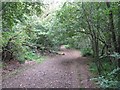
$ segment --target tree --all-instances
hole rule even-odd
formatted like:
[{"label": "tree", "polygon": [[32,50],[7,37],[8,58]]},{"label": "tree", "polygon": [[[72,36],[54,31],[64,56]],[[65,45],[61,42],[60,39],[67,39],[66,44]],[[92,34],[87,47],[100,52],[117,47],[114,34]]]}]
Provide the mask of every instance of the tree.
[{"label": "tree", "polygon": [[114,48],[117,53],[117,43],[115,31],[114,29],[113,16],[112,10],[110,10],[111,6],[110,7],[110,2],[106,2],[106,4],[109,10],[109,27],[110,25],[109,29],[111,33],[112,39],[112,40],[114,47]]},{"label": "tree", "polygon": [[[2,51],[3,49],[2,53],[2,57],[3,61],[6,60],[11,60],[9,59],[17,57],[21,57],[23,56],[22,54],[25,48],[22,47],[22,44],[27,41],[30,36],[28,36],[32,33],[27,33],[32,31],[29,29],[32,29],[28,23],[25,27],[25,25],[20,25],[21,21],[24,24],[28,17],[28,15],[31,16],[34,14],[39,15],[42,13],[41,7],[42,5],[42,3],[36,2],[35,3],[29,2],[3,2],[2,9],[1,8],[2,14]],[[23,51],[18,51],[21,50]]]},{"label": "tree", "polygon": [[[120,22],[120,1],[118,4],[118,48],[117,48],[119,55],[120,53],[120,24],[119,26]],[[118,60],[118,66],[120,69],[120,57]]]}]

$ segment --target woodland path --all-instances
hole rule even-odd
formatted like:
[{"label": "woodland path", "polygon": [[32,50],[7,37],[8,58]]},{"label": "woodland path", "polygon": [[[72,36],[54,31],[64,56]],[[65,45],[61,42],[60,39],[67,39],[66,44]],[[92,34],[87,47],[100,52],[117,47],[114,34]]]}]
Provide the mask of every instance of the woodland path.
[{"label": "woodland path", "polygon": [[88,69],[88,64],[89,60],[87,58],[83,57],[81,57],[80,52],[76,50],[64,50],[65,55],[61,55],[52,57],[49,57],[48,60],[47,60],[40,64],[37,64],[18,74],[8,78],[4,78],[2,81],[2,87],[5,88],[93,88],[96,86],[89,80],[91,77],[91,75]]}]

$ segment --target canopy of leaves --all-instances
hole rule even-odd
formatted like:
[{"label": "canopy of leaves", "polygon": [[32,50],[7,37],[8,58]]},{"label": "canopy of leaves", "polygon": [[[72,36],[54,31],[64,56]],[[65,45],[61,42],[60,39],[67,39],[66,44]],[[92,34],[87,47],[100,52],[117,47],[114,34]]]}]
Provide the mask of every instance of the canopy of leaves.
[{"label": "canopy of leaves", "polygon": [[[42,2],[2,2],[2,9],[0,9],[0,13],[2,12],[2,25],[2,38],[0,41],[1,44],[2,42],[2,47],[3,51],[1,52],[3,61],[7,60],[16,59],[22,61],[26,59],[34,59],[32,58],[33,56],[35,60],[36,58],[36,54],[39,51],[45,52],[46,50],[49,51],[53,49],[54,50],[58,50],[58,47],[63,44],[70,48],[75,48],[80,50],[83,54],[87,55],[91,55],[94,57],[96,66],[98,70],[99,74],[100,74],[102,70],[104,70],[102,67],[102,60],[106,61],[109,60],[109,62],[115,59],[113,63],[114,67],[120,67],[120,62],[116,60],[119,60],[120,48],[120,15],[120,3],[118,2],[111,2],[113,3],[107,2],[97,2],[95,3],[91,2],[87,3],[79,2],[65,2],[61,8],[57,10],[52,11],[48,11],[50,7],[46,7]],[[103,77],[102,80],[104,79]]]}]

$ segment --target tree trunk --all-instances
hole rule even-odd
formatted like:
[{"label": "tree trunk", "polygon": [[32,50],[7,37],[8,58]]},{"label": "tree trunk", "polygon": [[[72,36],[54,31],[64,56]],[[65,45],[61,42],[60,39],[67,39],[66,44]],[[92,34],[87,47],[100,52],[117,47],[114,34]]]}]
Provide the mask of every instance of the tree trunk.
[{"label": "tree trunk", "polygon": [[[120,5],[118,3],[118,11],[119,9],[118,16],[118,52],[120,55]],[[118,60],[118,66],[120,69],[120,57]]]},{"label": "tree trunk", "polygon": [[[118,52],[120,55],[120,34],[118,37]],[[118,60],[118,66],[120,69],[120,57]],[[120,31],[120,28],[119,29]]]},{"label": "tree trunk", "polygon": [[106,4],[109,10],[109,23],[110,27],[109,27],[111,34],[112,38],[111,36],[113,44],[114,47],[114,51],[117,52],[117,43],[115,31],[114,29],[113,16],[112,10],[110,10],[110,2],[106,2]]}]

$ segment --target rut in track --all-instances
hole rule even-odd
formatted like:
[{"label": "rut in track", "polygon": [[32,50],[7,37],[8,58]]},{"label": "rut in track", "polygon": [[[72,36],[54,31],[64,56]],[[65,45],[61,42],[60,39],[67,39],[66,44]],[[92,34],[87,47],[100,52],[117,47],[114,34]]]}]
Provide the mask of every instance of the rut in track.
[{"label": "rut in track", "polygon": [[47,59],[47,60],[40,64],[37,64],[30,68],[18,74],[8,78],[3,79],[2,82],[2,87],[5,88],[89,88],[93,87],[94,89],[94,84],[89,80],[91,76],[91,75],[88,69],[88,65],[87,64],[89,60],[87,58],[83,57],[81,57],[80,52],[76,50],[66,50],[64,51],[65,55],[61,55],[50,58]]}]

